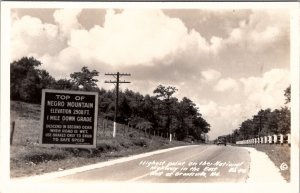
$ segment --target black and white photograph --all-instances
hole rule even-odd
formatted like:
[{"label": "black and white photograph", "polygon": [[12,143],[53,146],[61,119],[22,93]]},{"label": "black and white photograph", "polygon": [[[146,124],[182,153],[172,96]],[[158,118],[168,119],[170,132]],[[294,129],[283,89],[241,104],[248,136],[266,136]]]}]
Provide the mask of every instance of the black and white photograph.
[{"label": "black and white photograph", "polygon": [[173,192],[194,192],[202,190],[209,192],[258,192],[267,190],[271,192],[299,192],[299,4],[294,2],[284,3],[228,3],[224,2],[206,3],[174,3],[118,2],[92,3],[74,2],[70,3],[40,2],[6,2],[1,4],[1,155],[1,184],[3,192],[40,192],[39,187],[48,187],[41,192],[79,192],[88,191],[89,183],[95,192],[148,192],[152,191]]}]

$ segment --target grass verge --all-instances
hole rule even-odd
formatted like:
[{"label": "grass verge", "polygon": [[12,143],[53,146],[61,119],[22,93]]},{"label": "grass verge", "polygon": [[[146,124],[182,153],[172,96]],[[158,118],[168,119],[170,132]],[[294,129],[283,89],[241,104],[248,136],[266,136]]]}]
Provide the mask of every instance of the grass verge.
[{"label": "grass verge", "polygon": [[45,148],[33,145],[24,147],[18,146],[11,146],[11,165],[10,167],[11,177],[20,177],[36,175],[51,172],[74,168],[90,164],[92,164],[113,159],[151,151],[155,150],[160,149],[184,145],[184,143],[174,141],[170,143],[166,140],[153,140],[152,142],[147,139],[139,139],[139,140],[144,140],[147,146],[143,146],[135,145],[134,142],[123,146],[123,143],[118,142],[118,139],[113,139],[104,141],[98,145],[96,149],[60,148]]},{"label": "grass verge", "polygon": [[10,148],[10,173],[11,177],[20,177],[38,175],[45,173],[69,169],[108,160],[151,151],[155,150],[188,144],[185,142],[174,141],[170,142],[165,138],[154,136],[150,138],[142,132],[135,130],[125,132],[125,130],[121,133],[117,133],[116,138],[112,138],[112,128],[104,130],[101,128],[101,124],[99,124],[97,135],[97,148],[93,149],[67,148],[60,148],[40,147],[38,144],[39,134],[40,105],[29,104],[21,102],[11,101],[11,121],[15,121],[15,129],[13,143]]},{"label": "grass verge", "polygon": [[[281,174],[287,182],[290,182],[290,147],[286,144],[282,145],[266,144],[258,144],[260,145],[252,146],[259,151],[266,153],[270,159],[279,169]],[[285,167],[285,163],[286,165],[288,167]]]}]

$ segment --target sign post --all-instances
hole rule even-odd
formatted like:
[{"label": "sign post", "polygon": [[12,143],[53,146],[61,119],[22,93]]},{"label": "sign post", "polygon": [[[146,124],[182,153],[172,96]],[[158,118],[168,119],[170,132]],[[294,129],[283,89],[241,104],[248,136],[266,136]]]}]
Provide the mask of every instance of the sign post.
[{"label": "sign post", "polygon": [[42,92],[41,119],[41,129],[39,142],[41,146],[60,147],[92,148],[96,147],[97,122],[98,112],[98,93],[96,92],[70,91],[45,89]]}]

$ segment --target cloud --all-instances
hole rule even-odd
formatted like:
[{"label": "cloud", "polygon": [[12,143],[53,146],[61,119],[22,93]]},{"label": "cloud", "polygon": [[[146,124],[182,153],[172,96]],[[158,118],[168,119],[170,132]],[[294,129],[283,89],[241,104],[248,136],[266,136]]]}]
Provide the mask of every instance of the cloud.
[{"label": "cloud", "polygon": [[[127,88],[146,94],[151,94],[158,84],[173,85],[179,89],[178,97],[186,96],[199,105],[200,111],[212,126],[211,135],[231,133],[245,117],[253,115],[261,108],[277,108],[284,104],[283,90],[289,85],[289,71],[278,68],[288,69],[289,59],[289,31],[288,13],[273,11],[262,11],[248,10],[237,16],[226,11],[212,12],[208,10],[199,17],[192,14],[185,20],[176,16],[169,16],[160,10],[148,9],[132,9],[116,11],[108,9],[105,15],[98,24],[85,29],[78,19],[83,11],[79,9],[61,9],[55,11],[53,15],[54,20],[53,24],[43,22],[41,19],[29,16],[20,17],[16,14],[12,15],[12,59],[16,60],[23,56],[34,56],[43,63],[42,68],[46,70],[56,78],[69,78],[69,74],[80,70],[83,65],[100,72],[99,85],[110,89],[112,85],[104,84],[105,77],[103,72],[127,72],[133,74],[129,79],[133,84],[123,85],[123,89]],[[193,10],[185,10],[184,15]],[[94,19],[99,15],[91,15]],[[185,23],[189,20],[189,26]],[[180,12],[184,10],[176,10]]]},{"label": "cloud", "polygon": [[214,86],[214,90],[219,92],[230,91],[236,91],[238,90],[238,86],[239,86],[237,81],[231,78],[227,78],[225,79],[220,79],[216,85]]},{"label": "cloud", "polygon": [[264,73],[262,77],[257,77],[241,78],[240,80],[244,87],[244,93],[248,98],[249,103],[255,104],[263,108],[277,108],[283,105],[285,101],[284,91],[290,83],[289,76],[289,71],[281,69],[274,69]]},{"label": "cloud", "polygon": [[241,49],[247,49],[253,52],[261,52],[279,43],[284,39],[288,38],[288,33],[289,25],[288,18],[289,20],[288,13],[283,12],[279,10],[275,10],[271,11],[263,10],[265,11],[255,11],[249,16],[248,20],[244,20],[240,21],[238,26],[231,31],[228,38],[224,40],[223,45],[222,43],[222,48],[225,49],[229,46],[235,45]]},{"label": "cloud", "polygon": [[220,78],[221,77],[221,73],[218,71],[211,69],[207,69],[209,70],[202,71],[201,74],[204,80],[208,82],[216,80]]},{"label": "cloud", "polygon": [[56,10],[53,15],[54,19],[55,22],[57,23],[60,30],[60,31],[64,37],[68,37],[69,36],[71,31],[75,29],[79,29],[82,28],[81,24],[79,23],[78,18],[80,15],[82,10],[80,9],[58,9],[60,10]]},{"label": "cloud", "polygon": [[68,44],[72,30],[81,29],[82,27],[78,21],[81,11],[80,9],[61,9],[54,11],[53,16],[55,23],[56,24],[44,23],[38,18],[27,15],[20,17],[14,12],[12,26],[12,34],[11,38],[12,52],[12,60],[17,60],[24,56],[33,56],[42,62],[42,68],[47,70],[56,78],[65,78],[69,77],[69,74],[75,71],[79,71],[83,65],[92,66],[94,61],[90,58],[88,56],[82,55],[78,49],[68,46]]},{"label": "cloud", "polygon": [[209,52],[210,46],[200,34],[193,30],[189,31],[181,20],[177,18],[171,18],[167,16],[160,10],[142,10],[128,9],[130,10],[125,10],[120,13],[116,13],[112,10],[108,10],[105,17],[105,21],[102,27],[97,25],[88,31],[83,29],[72,30],[69,46],[78,50],[82,55],[86,55],[97,60],[114,66],[127,65],[135,65],[139,64],[148,65],[153,65],[153,62],[161,60],[175,56],[179,53],[184,52],[192,47],[195,52]]},{"label": "cloud", "polygon": [[234,103],[229,105],[221,105],[212,100],[206,101],[197,101],[200,107],[200,111],[204,117],[211,125],[212,130],[209,134],[213,139],[219,135],[231,133],[233,129],[237,129],[243,120],[250,118],[260,110],[268,108],[272,109],[276,109],[284,106],[285,99],[284,94],[284,90],[288,87],[290,83],[288,70],[278,69],[273,69],[260,76],[242,78],[235,80],[230,78],[226,79],[221,79],[217,85],[217,89],[220,85],[220,91],[225,91],[225,88],[236,88],[237,83],[240,87],[239,91],[240,99]]},{"label": "cloud", "polygon": [[177,19],[171,19],[165,16],[158,10],[147,11],[129,10],[125,10],[121,13],[117,14],[112,10],[110,10],[106,13],[104,27],[96,26],[88,31],[84,30],[73,30],[71,34],[70,46],[76,49],[81,53],[97,60],[114,66],[125,65],[132,65],[149,63],[153,60],[159,60],[178,49],[179,41],[183,39],[186,34],[186,29],[181,21]]},{"label": "cloud", "polygon": [[[269,63],[281,65],[285,63],[277,57],[286,55],[276,46],[281,39],[283,32],[282,27],[287,25],[272,19],[274,12],[258,11],[239,15],[240,23],[236,27],[236,21],[230,23],[225,31],[228,36],[219,37],[215,35],[207,39],[194,29],[186,26],[180,18],[167,16],[162,10],[146,9],[132,9],[117,11],[107,10],[104,21],[102,25],[95,25],[88,30],[83,28],[78,19],[83,11],[79,9],[59,9],[54,12],[53,17],[56,25],[44,23],[39,19],[27,16],[14,20],[12,41],[13,49],[13,60],[18,59],[23,56],[36,55],[37,59],[48,58],[48,61],[42,61],[48,68],[49,72],[56,73],[58,68],[63,65],[65,69],[71,72],[79,61],[84,65],[97,65],[101,69],[105,66],[112,70],[123,68],[127,66],[134,68],[141,66],[149,66],[157,71],[149,69],[151,73],[142,72],[144,79],[156,79],[159,71],[166,75],[158,77],[180,81],[191,79],[196,79],[200,76],[210,82],[208,72],[200,72],[205,68],[212,68],[220,72],[225,76],[230,76],[227,71],[233,68],[244,71],[255,67],[251,63],[250,46],[255,53],[260,49],[266,53],[275,56],[262,58]],[[207,11],[206,16],[202,14],[202,18],[218,18],[218,23],[222,22],[219,16],[233,18],[230,14],[221,11],[214,13],[212,17],[208,17],[211,13]],[[264,43],[277,47],[266,52]],[[53,56],[51,65],[45,63],[50,60],[49,56]],[[278,21],[285,21],[281,17],[277,17]],[[260,37],[267,40],[261,42]],[[243,67],[239,64],[243,61]],[[226,62],[224,65],[219,62]],[[36,29],[40,31],[34,33]]]},{"label": "cloud", "polygon": [[213,101],[209,101],[206,103],[200,104],[200,110],[203,116],[208,122],[211,126],[211,130],[209,133],[211,139],[213,139],[217,137],[218,136],[228,134],[232,132],[232,130],[238,128],[239,124],[245,119],[246,115],[243,109],[240,104],[226,105],[221,106],[216,103]]},{"label": "cloud", "polygon": [[12,59],[14,60],[19,59],[24,56],[31,54],[44,55],[42,54],[47,53],[53,55],[57,54],[65,45],[58,37],[58,27],[55,25],[44,23],[39,19],[29,16],[25,16],[20,19],[16,18],[12,25],[12,34],[11,39],[12,45]]},{"label": "cloud", "polygon": [[200,105],[200,110],[202,114],[207,116],[216,117],[219,115],[218,106],[216,102],[212,101],[209,101]]},{"label": "cloud", "polygon": [[222,49],[223,39],[219,37],[213,36],[210,40],[211,44],[211,48],[210,48],[212,53],[216,55],[217,55],[220,50]]}]

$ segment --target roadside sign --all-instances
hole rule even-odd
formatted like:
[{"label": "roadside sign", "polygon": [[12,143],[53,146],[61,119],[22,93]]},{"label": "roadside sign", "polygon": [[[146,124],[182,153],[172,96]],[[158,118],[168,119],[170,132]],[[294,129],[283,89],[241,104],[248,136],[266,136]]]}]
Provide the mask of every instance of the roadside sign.
[{"label": "roadside sign", "polygon": [[96,146],[97,123],[98,111],[98,93],[96,92],[70,91],[46,89],[42,90],[41,118],[41,129],[39,142],[41,146],[69,147],[86,148],[95,148]]}]

